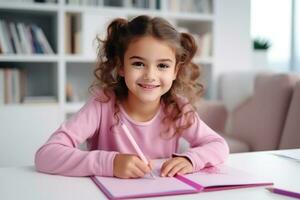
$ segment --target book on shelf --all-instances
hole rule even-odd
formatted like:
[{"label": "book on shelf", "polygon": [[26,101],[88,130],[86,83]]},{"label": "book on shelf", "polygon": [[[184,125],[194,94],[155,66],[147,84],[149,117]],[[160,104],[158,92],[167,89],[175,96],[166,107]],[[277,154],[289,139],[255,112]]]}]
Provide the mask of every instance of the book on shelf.
[{"label": "book on shelf", "polygon": [[82,30],[81,23],[81,19],[80,15],[74,14],[69,14],[69,13],[65,15],[65,53],[68,54],[80,54],[82,50],[82,42],[81,40],[82,36],[81,32]]},{"label": "book on shelf", "polygon": [[21,101],[24,84],[22,80],[23,73],[21,70],[13,68],[3,68],[1,69],[0,70],[0,104],[13,104],[20,103]]},{"label": "book on shelf", "polygon": [[163,196],[196,193],[214,191],[234,189],[250,187],[271,185],[273,184],[269,177],[258,177],[255,175],[224,165],[205,168],[199,172],[185,175],[177,175],[173,177],[160,177],[160,170],[163,160],[154,160],[154,168],[152,172],[155,176],[155,178],[153,178],[148,174],[141,178],[135,179],[122,179],[114,177],[110,177],[92,176],[91,178],[95,183],[109,199],[127,199],[145,197]]},{"label": "book on shelf", "polygon": [[34,24],[28,25],[21,22],[9,22],[5,20],[0,20],[0,38],[1,54],[55,54],[48,40],[45,35],[43,30],[38,26]]},{"label": "book on shelf", "polygon": [[2,52],[6,54],[12,54],[13,52],[13,48],[11,42],[10,34],[8,29],[6,21],[0,19],[0,40]]},{"label": "book on shelf", "polygon": [[28,96],[27,89],[27,74],[26,70],[18,68],[14,68],[10,67],[12,68],[0,68],[0,104],[18,104],[23,103],[27,104],[32,103],[54,103],[58,102],[56,96],[50,95],[49,96],[34,94],[34,96]]}]

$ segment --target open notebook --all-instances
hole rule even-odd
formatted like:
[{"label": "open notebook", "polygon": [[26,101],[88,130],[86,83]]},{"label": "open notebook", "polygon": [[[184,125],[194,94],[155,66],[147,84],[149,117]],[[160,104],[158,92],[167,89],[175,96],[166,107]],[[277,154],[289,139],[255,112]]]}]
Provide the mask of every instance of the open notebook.
[{"label": "open notebook", "polygon": [[182,175],[177,175],[174,177],[159,177],[162,161],[155,161],[155,168],[153,172],[156,176],[154,180],[149,174],[139,179],[121,179],[113,177],[105,177],[95,176],[91,177],[96,184],[109,199],[123,199],[143,197],[163,196],[168,195],[174,195],[196,193],[203,191],[213,191],[231,189],[257,186],[272,185],[273,183],[266,178],[256,177],[250,174],[224,165],[217,167],[207,168],[197,173]]}]

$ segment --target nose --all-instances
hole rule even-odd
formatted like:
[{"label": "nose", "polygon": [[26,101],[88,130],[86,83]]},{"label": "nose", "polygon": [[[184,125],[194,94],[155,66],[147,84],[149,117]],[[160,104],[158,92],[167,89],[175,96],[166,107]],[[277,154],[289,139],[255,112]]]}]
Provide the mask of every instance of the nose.
[{"label": "nose", "polygon": [[150,82],[154,81],[156,77],[156,68],[154,66],[150,66],[146,68],[144,74],[144,80],[146,80]]}]

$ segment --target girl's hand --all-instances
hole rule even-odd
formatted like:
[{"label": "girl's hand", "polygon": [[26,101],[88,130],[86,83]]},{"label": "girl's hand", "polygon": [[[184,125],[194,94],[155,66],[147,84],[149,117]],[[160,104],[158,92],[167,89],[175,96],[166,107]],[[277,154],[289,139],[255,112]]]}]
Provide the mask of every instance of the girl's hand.
[{"label": "girl's hand", "polygon": [[113,174],[115,177],[122,178],[139,178],[145,176],[145,174],[150,173],[151,171],[151,167],[142,161],[138,156],[129,154],[117,154],[114,159],[113,166]]},{"label": "girl's hand", "polygon": [[182,175],[184,174],[191,173],[193,172],[193,168],[192,164],[187,157],[175,157],[173,158],[172,158],[163,163],[161,170],[161,176],[165,177],[166,176],[172,177],[176,174]]}]

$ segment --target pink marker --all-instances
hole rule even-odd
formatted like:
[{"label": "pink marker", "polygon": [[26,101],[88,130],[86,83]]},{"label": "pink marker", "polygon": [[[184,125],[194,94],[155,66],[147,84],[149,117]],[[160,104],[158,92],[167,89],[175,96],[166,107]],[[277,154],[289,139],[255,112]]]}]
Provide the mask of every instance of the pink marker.
[{"label": "pink marker", "polygon": [[273,192],[273,193],[282,195],[296,198],[300,199],[300,193],[289,191],[281,189],[275,188],[265,188],[271,192]]},{"label": "pink marker", "polygon": [[[149,165],[149,163],[145,156],[144,155],[136,142],[130,133],[129,129],[127,127],[124,123],[121,123],[121,127],[123,128],[125,134],[134,148],[138,155],[141,159],[142,161],[148,165]],[[154,179],[154,176],[152,172],[150,174]]]}]

